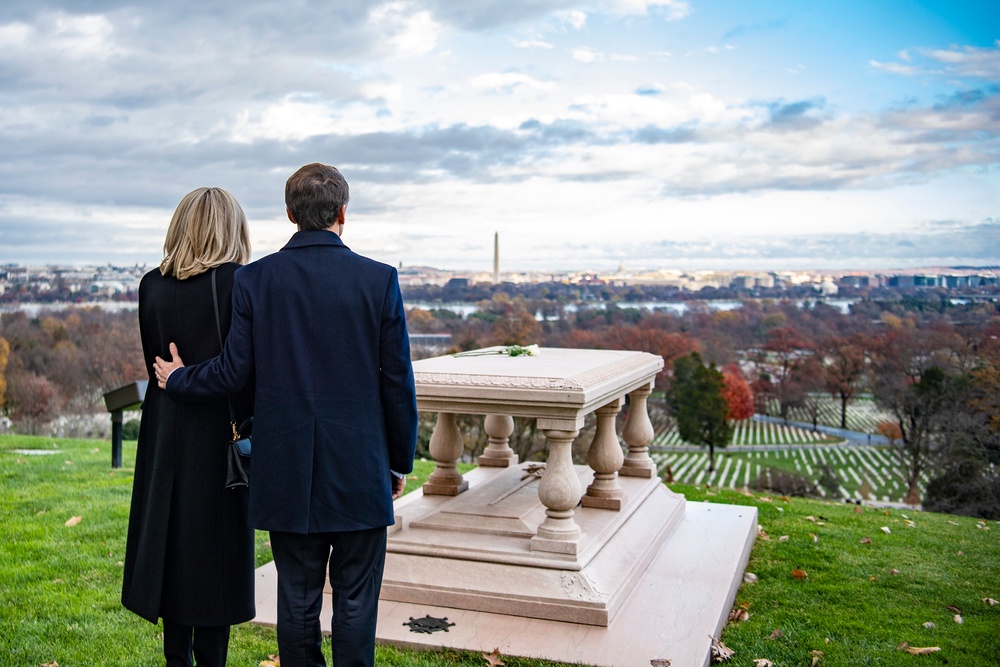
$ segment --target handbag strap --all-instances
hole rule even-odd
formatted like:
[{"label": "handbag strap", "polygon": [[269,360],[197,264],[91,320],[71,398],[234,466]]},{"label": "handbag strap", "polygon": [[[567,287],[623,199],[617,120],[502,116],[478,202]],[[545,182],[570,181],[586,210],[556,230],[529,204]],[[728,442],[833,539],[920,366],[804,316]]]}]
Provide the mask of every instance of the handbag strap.
[{"label": "handbag strap", "polygon": [[[221,321],[218,301],[217,290],[216,271],[217,267],[213,267],[211,271],[212,293],[217,333],[220,346],[220,354],[224,344],[221,329]],[[231,397],[227,396],[227,403],[229,411],[234,440],[238,439],[239,435],[236,424],[235,415],[231,401]]]}]

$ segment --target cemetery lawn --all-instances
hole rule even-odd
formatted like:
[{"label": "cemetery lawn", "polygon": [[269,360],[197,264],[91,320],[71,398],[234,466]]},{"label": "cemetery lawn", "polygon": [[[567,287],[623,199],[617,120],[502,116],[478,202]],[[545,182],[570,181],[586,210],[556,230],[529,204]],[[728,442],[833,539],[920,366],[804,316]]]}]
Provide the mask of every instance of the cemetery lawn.
[{"label": "cemetery lawn", "polygon": [[[762,657],[777,665],[816,665],[820,667],[867,665],[995,665],[1000,651],[1000,608],[982,600],[1000,599],[1000,528],[974,519],[893,509],[885,510],[828,502],[781,498],[703,487],[672,485],[691,500],[756,505],[763,531],[753,549],[748,570],[760,579],[741,588],[736,603],[747,607],[748,620],[729,624],[720,639],[737,653],[724,664],[749,666]],[[121,579],[135,443],[125,443],[123,469],[111,470],[109,442],[0,435],[0,664],[17,666],[162,665],[161,630],[120,607]],[[233,628],[229,665],[255,667],[277,651],[274,629],[245,624]],[[487,664],[480,653],[407,651],[379,646],[377,660],[380,665],[441,667]],[[407,489],[417,488],[433,469],[433,462],[419,461]],[[896,648],[903,641],[914,647],[940,647],[942,651],[917,657]],[[258,533],[257,565],[271,560],[266,534]],[[501,656],[507,666],[538,667],[552,663]],[[793,578],[797,568],[808,578]]]}]

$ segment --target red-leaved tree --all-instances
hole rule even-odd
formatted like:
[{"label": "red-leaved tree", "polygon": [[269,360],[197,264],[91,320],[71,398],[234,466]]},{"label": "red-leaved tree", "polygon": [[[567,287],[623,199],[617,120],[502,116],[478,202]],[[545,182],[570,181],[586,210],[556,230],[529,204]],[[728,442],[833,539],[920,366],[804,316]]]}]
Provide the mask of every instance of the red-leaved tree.
[{"label": "red-leaved tree", "polygon": [[735,364],[728,364],[722,369],[724,383],[723,394],[728,407],[727,419],[734,420],[743,420],[751,418],[754,414],[754,395],[747,381]]}]

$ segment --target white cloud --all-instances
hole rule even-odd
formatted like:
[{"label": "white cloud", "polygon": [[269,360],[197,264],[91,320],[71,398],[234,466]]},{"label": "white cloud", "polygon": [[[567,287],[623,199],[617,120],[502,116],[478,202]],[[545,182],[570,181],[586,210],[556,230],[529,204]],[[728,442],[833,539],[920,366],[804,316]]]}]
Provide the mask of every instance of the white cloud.
[{"label": "white cloud", "polygon": [[238,114],[230,135],[232,140],[238,143],[249,144],[262,139],[270,139],[279,141],[300,140],[310,137],[332,133],[339,129],[326,104],[297,100],[292,97],[288,97],[278,103],[269,105],[255,111],[247,109],[241,110]]},{"label": "white cloud", "polygon": [[473,88],[479,91],[502,94],[508,94],[517,91],[527,90],[532,91],[552,91],[555,87],[553,83],[540,81],[522,73],[509,72],[507,73],[487,73],[471,78],[470,83]]},{"label": "white cloud", "polygon": [[914,66],[891,62],[885,63],[874,60],[870,60],[869,65],[875,68],[889,73],[907,76],[914,76],[926,73],[924,70]]},{"label": "white cloud", "polygon": [[1000,40],[996,40],[994,47],[979,48],[968,46],[962,48],[956,47],[945,50],[921,50],[924,55],[949,67],[950,71],[955,74],[961,76],[994,80],[1000,80]]},{"label": "white cloud", "polygon": [[661,12],[668,21],[675,21],[683,19],[691,13],[691,8],[688,2],[681,0],[605,0],[604,5],[610,13],[625,15],[648,15],[652,9]]},{"label": "white cloud", "polygon": [[549,50],[555,48],[552,44],[536,38],[529,39],[524,39],[513,42],[515,47],[524,49],[539,48]]},{"label": "white cloud", "polygon": [[604,60],[606,56],[602,53],[588,48],[577,48],[572,51],[572,59],[586,63],[599,62]]},{"label": "white cloud", "polygon": [[566,11],[555,14],[563,25],[576,30],[582,29],[586,25],[587,17],[587,13],[580,11]]},{"label": "white cloud", "polygon": [[423,56],[434,50],[444,27],[435,20],[432,13],[427,10],[418,10],[411,2],[399,1],[376,6],[370,12],[370,24],[385,35],[387,41],[399,56]]}]

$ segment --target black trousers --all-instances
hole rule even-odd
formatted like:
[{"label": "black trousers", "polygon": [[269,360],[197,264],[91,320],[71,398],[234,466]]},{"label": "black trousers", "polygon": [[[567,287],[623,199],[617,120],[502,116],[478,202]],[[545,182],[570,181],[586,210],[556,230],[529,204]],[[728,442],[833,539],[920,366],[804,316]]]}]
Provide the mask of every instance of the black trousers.
[{"label": "black trousers", "polygon": [[332,590],[333,612],[331,631],[332,656],[335,667],[373,667],[378,598],[381,586],[386,546],[386,528],[368,530],[309,534],[298,534],[270,531],[271,546],[278,577],[278,601],[277,632],[281,667],[325,667],[326,663],[321,651],[322,634],[321,627],[322,595],[328,573]]},{"label": "black trousers", "polygon": [[164,653],[167,667],[192,667],[196,664],[200,667],[225,667],[231,626],[195,627],[178,624],[163,618]]}]

